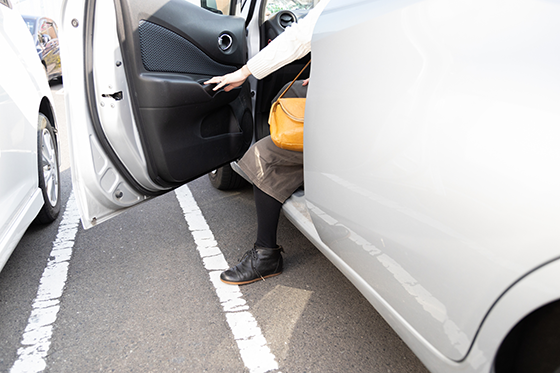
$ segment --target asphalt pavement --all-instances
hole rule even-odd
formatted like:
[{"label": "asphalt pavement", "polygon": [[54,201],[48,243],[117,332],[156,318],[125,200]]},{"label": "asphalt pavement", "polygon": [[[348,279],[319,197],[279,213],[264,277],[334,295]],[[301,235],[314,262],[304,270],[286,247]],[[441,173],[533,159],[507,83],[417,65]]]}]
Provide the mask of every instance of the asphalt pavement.
[{"label": "asphalt pavement", "polygon": [[[238,327],[235,309],[229,313],[221,300],[221,290],[213,284],[207,260],[202,257],[175,191],[147,202],[89,230],[78,227],[76,234],[69,239],[71,255],[67,259],[66,278],[61,295],[57,299],[57,313],[42,325],[47,332],[34,339],[49,348],[41,357],[45,372],[255,372],[270,369],[267,362],[258,367],[258,356],[246,356],[247,349],[242,335],[245,329]],[[252,317],[249,327],[260,332],[258,337],[276,365],[271,372],[428,372],[422,364],[350,282],[294,227],[282,216],[279,227],[279,242],[285,249],[285,269],[282,275],[239,288],[244,312]],[[26,356],[22,347],[29,346],[30,315],[37,309],[38,290],[44,282],[44,270],[53,260],[53,249],[60,234],[62,215],[51,225],[30,227],[0,274],[0,372],[9,372],[17,361]],[[187,185],[221,252],[230,265],[235,264],[254,243],[256,220],[251,187],[225,192],[214,189],[205,176]],[[62,84],[52,84],[62,138],[62,186],[63,212],[71,203],[71,178],[65,127],[65,119]]]}]

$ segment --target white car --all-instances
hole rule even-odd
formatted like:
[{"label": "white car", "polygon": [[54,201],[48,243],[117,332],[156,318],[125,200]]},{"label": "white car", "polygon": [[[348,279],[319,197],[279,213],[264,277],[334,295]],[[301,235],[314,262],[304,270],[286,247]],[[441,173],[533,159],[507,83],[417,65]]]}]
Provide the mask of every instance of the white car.
[{"label": "white car", "polygon": [[[331,0],[316,26],[312,47],[313,60],[305,123],[305,190],[296,192],[283,206],[287,216],[357,287],[432,372],[556,372],[560,371],[560,96],[560,2],[540,0],[433,0],[397,1]],[[219,1],[211,12],[207,1],[161,0],[67,0],[63,23],[63,52],[67,107],[72,108],[70,118],[74,183],[85,227],[91,227],[140,202],[163,193],[217,168],[211,177],[227,187],[233,177],[228,163],[239,158],[253,141],[267,134],[266,122],[271,98],[306,62],[300,60],[259,82],[253,81],[233,91],[214,93],[202,84],[208,77],[234,71],[292,22],[305,15],[305,9],[274,11],[271,0]],[[312,6],[316,1],[296,2]]]},{"label": "white car", "polygon": [[12,9],[9,0],[0,0],[0,50],[1,54],[0,63],[0,217],[0,271],[32,221],[43,223],[54,221],[60,212],[60,192],[58,142],[56,122],[51,93],[42,64],[38,57],[33,40],[22,17]]}]

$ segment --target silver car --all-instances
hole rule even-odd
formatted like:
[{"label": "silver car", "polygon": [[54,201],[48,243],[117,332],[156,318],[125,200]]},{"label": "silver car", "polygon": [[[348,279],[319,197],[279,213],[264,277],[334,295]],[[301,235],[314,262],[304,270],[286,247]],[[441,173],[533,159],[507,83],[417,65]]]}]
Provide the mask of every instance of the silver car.
[{"label": "silver car", "polygon": [[[331,0],[316,26],[312,47],[313,59],[305,122],[305,190],[297,191],[284,205],[285,214],[357,287],[432,372],[558,372],[560,368],[560,212],[560,2],[539,0],[432,0],[398,1]],[[318,1],[282,2],[252,0],[216,2],[173,0],[85,0],[67,2],[63,22],[64,73],[72,136],[73,178],[85,227],[91,227],[140,202],[162,194],[209,172],[214,184],[222,189],[237,185],[239,178],[231,169],[253,141],[266,135],[268,108],[278,89],[298,72],[307,59],[295,62],[262,81],[252,81],[234,91],[214,93],[202,83],[210,77],[236,70]]]}]

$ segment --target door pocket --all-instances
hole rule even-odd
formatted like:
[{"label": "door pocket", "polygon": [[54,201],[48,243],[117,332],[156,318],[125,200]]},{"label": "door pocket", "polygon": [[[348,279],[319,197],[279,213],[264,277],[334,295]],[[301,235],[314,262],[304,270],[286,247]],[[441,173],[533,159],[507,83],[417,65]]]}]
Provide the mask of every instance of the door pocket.
[{"label": "door pocket", "polygon": [[200,130],[201,137],[206,138],[233,133],[238,133],[242,131],[237,120],[228,105],[208,115],[203,119]]}]

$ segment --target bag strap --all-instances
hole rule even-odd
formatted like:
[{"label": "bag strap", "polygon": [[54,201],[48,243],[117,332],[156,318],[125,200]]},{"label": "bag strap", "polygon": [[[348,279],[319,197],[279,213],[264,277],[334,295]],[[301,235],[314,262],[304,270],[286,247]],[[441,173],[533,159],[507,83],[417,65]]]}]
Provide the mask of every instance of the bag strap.
[{"label": "bag strap", "polygon": [[303,122],[304,118],[293,115],[290,111],[285,105],[286,105],[285,102],[281,101],[277,101],[282,110],[282,112],[288,116],[288,117],[294,121],[299,122]]},{"label": "bag strap", "polygon": [[291,83],[282,93],[279,97],[278,99],[279,99],[283,98],[284,94],[289,90],[299,77],[309,65],[310,65],[311,61],[309,61],[298,74]]}]

